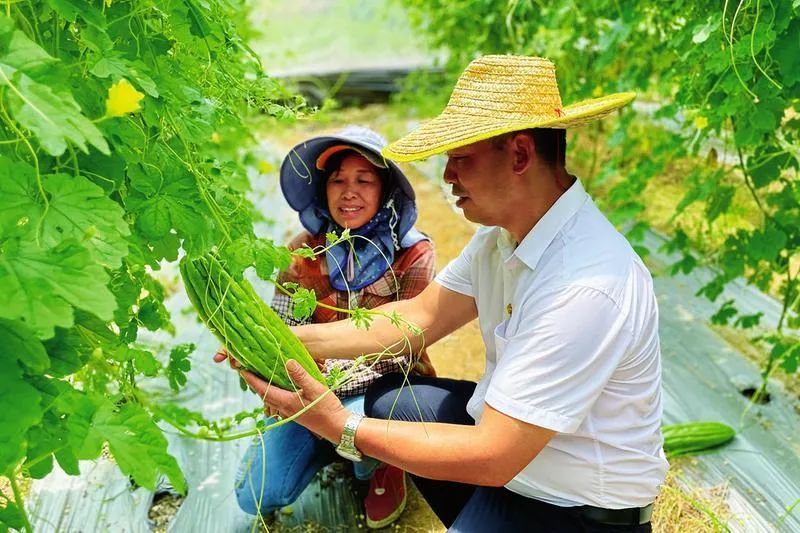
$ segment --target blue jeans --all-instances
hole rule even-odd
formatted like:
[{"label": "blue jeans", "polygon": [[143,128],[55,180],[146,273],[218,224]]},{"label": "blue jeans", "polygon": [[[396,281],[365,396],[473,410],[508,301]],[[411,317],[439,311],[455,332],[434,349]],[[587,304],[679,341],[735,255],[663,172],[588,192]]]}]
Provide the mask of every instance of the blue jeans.
[{"label": "blue jeans", "polygon": [[[308,485],[317,472],[340,457],[332,444],[325,440],[319,439],[299,424],[291,422],[257,436],[244,455],[236,478],[235,491],[240,508],[250,514],[266,514],[294,502]],[[353,465],[357,479],[368,480],[380,463],[373,459],[365,457],[362,461]],[[343,405],[353,412],[364,414],[364,395],[344,398]]]}]

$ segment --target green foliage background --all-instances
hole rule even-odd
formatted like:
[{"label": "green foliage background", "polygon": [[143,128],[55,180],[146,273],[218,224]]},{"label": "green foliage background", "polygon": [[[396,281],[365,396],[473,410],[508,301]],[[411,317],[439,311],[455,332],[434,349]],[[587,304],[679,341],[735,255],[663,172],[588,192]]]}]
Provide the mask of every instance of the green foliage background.
[{"label": "green foliage background", "polygon": [[[619,130],[604,133],[602,122],[574,133],[604,144],[576,152],[588,174],[581,177],[615,223],[628,229],[629,240],[640,242],[649,226],[645,208],[661,191],[649,186],[666,173],[681,173],[684,196],[667,223],[671,239],[666,248],[680,256],[671,273],[689,273],[700,265],[710,266],[715,274],[699,293],[716,302],[729,282],[739,278],[781,299],[783,309],[776,327],[761,329],[757,340],[765,342],[770,354],[762,372],[765,378],[778,368],[795,374],[800,360],[798,275],[800,270],[800,183],[797,178],[800,150],[800,0],[745,0],[724,2],[609,0],[550,2],[531,0],[394,0],[406,8],[414,25],[427,39],[432,48],[448,52],[445,68],[451,83],[474,56],[492,53],[515,53],[549,57],[555,62],[564,105],[586,98],[620,91],[637,90],[639,109],[622,112]],[[734,300],[721,301],[713,322],[749,329],[759,325],[761,314],[741,315]],[[637,250],[645,256],[649,250],[638,244]]]},{"label": "green foliage background", "polygon": [[[172,331],[172,323],[164,305],[165,289],[153,275],[163,260],[176,261],[180,250],[195,256],[224,243],[229,263],[240,270],[251,264],[269,278],[277,260],[276,248],[253,235],[254,210],[244,195],[249,186],[244,170],[249,156],[240,149],[249,142],[248,117],[264,113],[289,120],[304,103],[266,76],[256,56],[246,45],[247,22],[245,4],[237,0],[33,0],[0,5],[0,347],[0,475],[10,480],[16,502],[0,495],[0,529],[30,527],[20,503],[18,476],[40,478],[52,470],[54,458],[67,473],[78,474],[78,460],[98,458],[105,445],[122,470],[140,485],[154,489],[157,477],[164,473],[179,491],[186,487],[176,460],[166,453],[166,440],[155,423],[154,409],[137,384],[144,378],[163,377],[175,390],[185,384],[192,345],[176,346],[165,363],[135,342],[140,329]],[[140,111],[115,117],[105,113],[110,86],[124,79],[143,95]]]}]

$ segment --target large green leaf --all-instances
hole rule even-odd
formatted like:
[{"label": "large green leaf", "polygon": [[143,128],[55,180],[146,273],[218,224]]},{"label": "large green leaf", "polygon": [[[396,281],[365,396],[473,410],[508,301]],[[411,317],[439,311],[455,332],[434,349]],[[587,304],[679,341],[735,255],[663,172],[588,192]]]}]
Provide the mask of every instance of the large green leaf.
[{"label": "large green leaf", "polygon": [[0,57],[0,84],[9,86],[8,98],[11,115],[25,128],[33,132],[46,152],[54,156],[62,155],[66,150],[68,142],[72,142],[84,152],[88,152],[88,145],[92,145],[105,154],[109,154],[109,148],[99,129],[83,114],[81,109],[70,93],[62,88],[57,89],[38,82],[21,72],[17,72],[10,76],[6,75],[4,66]]},{"label": "large green leaf", "polygon": [[90,2],[82,0],[48,0],[47,3],[62,17],[71,22],[76,22],[79,16],[90,25],[100,26],[104,24],[104,17],[101,11]]},{"label": "large green leaf", "polygon": [[23,516],[16,504],[12,502],[6,502],[5,507],[0,507],[0,533],[5,533],[11,529],[17,531],[23,530],[24,524]]},{"label": "large green leaf", "polygon": [[129,78],[135,80],[142,89],[149,95],[153,97],[159,97],[158,89],[154,81],[147,75],[141,72],[141,62],[133,63],[129,62],[123,58],[108,55],[100,58],[90,70],[91,73],[100,78],[111,78],[115,80],[122,78]]},{"label": "large green leaf", "polygon": [[0,352],[0,366],[4,369],[0,373],[0,434],[0,476],[12,474],[13,469],[25,455],[27,446],[26,432],[41,419],[42,413],[40,405],[41,397],[38,391],[26,381],[16,359],[3,348]]},{"label": "large green leaf", "polygon": [[66,87],[46,84],[37,78],[42,68],[57,61],[21,31],[14,29],[12,21],[4,16],[0,20],[0,86],[5,86],[10,113],[22,126],[35,134],[44,149],[51,155],[62,155],[66,149],[68,142],[72,142],[86,153],[88,143],[105,153],[109,153],[108,146],[100,131],[83,113]]},{"label": "large green leaf", "polygon": [[12,359],[16,359],[32,372],[42,373],[51,365],[44,346],[29,328],[20,322],[0,318],[0,346]]},{"label": "large green leaf", "polygon": [[212,231],[210,213],[206,210],[194,177],[190,174],[174,166],[145,172],[140,166],[130,169],[131,184],[134,190],[130,195],[128,208],[137,215],[136,225],[143,235],[153,240],[159,240],[167,236],[172,229],[176,230],[180,237],[207,238]]},{"label": "large green leaf", "polygon": [[124,219],[124,210],[115,202],[107,198],[103,189],[82,176],[71,176],[63,174],[48,175],[43,178],[45,190],[50,194],[50,204],[44,216],[42,231],[44,245],[53,246],[68,238],[82,240],[97,262],[107,267],[115,268],[119,266],[123,257],[128,254],[128,245],[124,238],[130,234],[128,226]]},{"label": "large green leaf", "polygon": [[16,70],[29,71],[58,61],[22,32],[15,29],[14,23],[10,18],[0,15],[0,63],[5,64],[9,74]]},{"label": "large green leaf", "polygon": [[81,331],[74,326],[70,328],[55,327],[55,335],[44,342],[52,364],[49,374],[58,377],[67,376],[77,371],[84,366],[93,348]]},{"label": "large green leaf", "polygon": [[[103,189],[82,176],[71,176],[64,174],[47,175],[42,177],[42,190],[38,188],[33,167],[23,163],[14,163],[0,155],[0,236],[30,233],[35,238],[40,238],[43,246],[54,247],[66,239],[81,240],[99,264],[113,268],[119,266],[121,260],[128,252],[128,245],[125,239],[131,232],[124,218],[124,210],[115,202],[109,199]],[[49,197],[48,205],[43,204],[42,191]]]},{"label": "large green leaf", "polygon": [[166,474],[176,489],[181,492],[185,492],[186,487],[183,475],[175,458],[167,453],[167,440],[149,414],[136,404],[125,404],[117,410],[112,403],[105,403],[98,412],[93,421],[92,432],[100,436],[108,442],[110,451],[122,472],[131,476],[141,486],[154,490],[159,474]]},{"label": "large green leaf", "polygon": [[23,320],[40,338],[48,338],[53,336],[55,326],[68,327],[73,323],[73,306],[90,312],[104,320],[111,320],[116,305],[114,297],[107,287],[109,277],[105,270],[93,260],[88,250],[75,241],[67,241],[51,249],[43,249],[32,242],[14,240],[6,242],[0,250],[0,284],[3,288],[6,304],[0,307],[0,317]]},{"label": "large green leaf", "polygon": [[6,238],[15,235],[22,235],[30,232],[36,227],[40,213],[40,208],[33,199],[39,194],[36,181],[34,168],[26,163],[12,161],[6,157],[0,155],[0,238]]}]

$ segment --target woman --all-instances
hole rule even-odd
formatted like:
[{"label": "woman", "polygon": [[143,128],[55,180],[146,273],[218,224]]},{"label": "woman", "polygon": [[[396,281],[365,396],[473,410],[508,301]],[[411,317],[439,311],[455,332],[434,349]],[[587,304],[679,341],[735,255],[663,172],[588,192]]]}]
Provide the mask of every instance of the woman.
[{"label": "woman", "polygon": [[[393,300],[410,298],[421,292],[434,276],[433,246],[429,238],[413,228],[417,216],[414,190],[400,169],[380,156],[380,150],[387,143],[380,135],[366,128],[351,126],[333,135],[313,138],[292,148],[281,166],[280,181],[283,193],[290,206],[299,213],[300,221],[306,230],[291,241],[288,248],[295,249],[306,246],[316,250],[327,246],[326,233],[348,230],[352,239],[327,249],[324,260],[295,256],[291,265],[279,278],[280,283],[292,282],[314,291],[318,302],[338,309],[373,308]],[[338,457],[330,443],[317,438],[300,425],[289,423],[256,438],[244,456],[236,484],[236,492],[240,507],[251,514],[270,512],[293,502],[320,469]],[[406,504],[405,471],[368,459],[354,464],[356,478],[371,481],[365,503],[366,524],[372,528],[385,527],[398,518]],[[334,371],[349,377],[335,392],[349,409],[363,412],[364,394],[368,385],[384,373],[409,371],[425,375],[435,374],[425,352],[411,360],[406,357],[389,358],[356,368],[351,360],[328,360],[323,363],[327,375]],[[272,305],[290,326],[299,323],[293,317],[290,298],[278,291]],[[347,313],[319,305],[309,320],[315,322],[328,322],[349,318]]]}]

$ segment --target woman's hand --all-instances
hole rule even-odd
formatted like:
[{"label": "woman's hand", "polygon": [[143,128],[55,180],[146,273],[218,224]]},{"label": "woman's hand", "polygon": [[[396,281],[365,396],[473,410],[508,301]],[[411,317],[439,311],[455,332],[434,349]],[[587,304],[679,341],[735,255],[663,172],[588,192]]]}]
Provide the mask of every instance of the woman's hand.
[{"label": "woman's hand", "polygon": [[227,350],[224,346],[213,356],[213,360],[217,363],[221,363],[227,359],[231,367],[235,369],[239,369],[241,365]]},{"label": "woman's hand", "polygon": [[262,398],[268,416],[276,415],[286,418],[294,415],[323,395],[322,399],[294,420],[312,432],[338,445],[343,427],[349,413],[331,391],[312,377],[294,359],[286,362],[287,373],[297,387],[297,391],[288,391],[271,385],[252,373],[240,369],[240,373],[254,392]]},{"label": "woman's hand", "polygon": [[[305,346],[306,344],[308,329],[308,325],[290,326],[289,328],[290,330]],[[325,364],[326,358],[322,357],[318,357],[313,354],[310,354],[316,363],[319,369],[324,373],[325,369]]]}]

